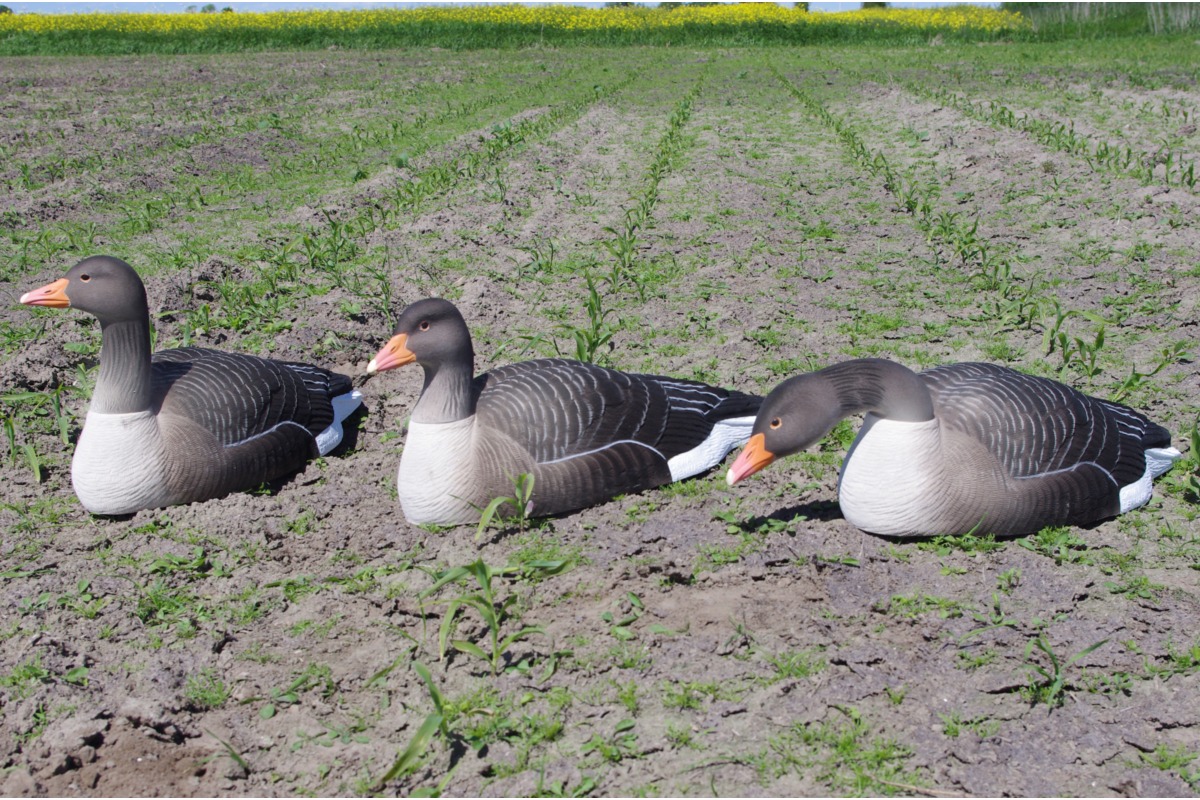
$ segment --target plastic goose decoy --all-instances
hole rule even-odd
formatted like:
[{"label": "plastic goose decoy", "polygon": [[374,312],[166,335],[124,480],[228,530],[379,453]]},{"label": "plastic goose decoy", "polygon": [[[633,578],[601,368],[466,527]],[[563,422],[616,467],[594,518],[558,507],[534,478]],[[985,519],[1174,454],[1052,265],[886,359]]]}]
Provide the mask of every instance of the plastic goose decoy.
[{"label": "plastic goose decoy", "polygon": [[361,402],[361,395],[352,389],[350,378],[313,366],[191,347],[161,351],[151,355],[148,305],[144,286],[134,269],[116,257],[94,256],[79,262],[65,277],[20,297],[23,304],[56,308],[73,307],[92,314],[101,322],[102,341],[99,376],[72,462],[72,485],[83,506],[92,513],[114,515],[214,498],[287,475],[303,467],[308,460],[331,451],[342,441],[342,422]]},{"label": "plastic goose decoy", "polygon": [[720,462],[730,450],[746,442],[761,398],[685,380],[620,372],[568,359],[540,359],[508,365],[476,377],[473,373],[474,354],[469,330],[457,307],[443,299],[425,299],[406,308],[398,319],[394,335],[367,367],[371,374],[415,362],[424,367],[424,387],[411,416],[398,474],[398,495],[406,518],[413,523],[473,523],[490,500],[513,495],[514,479],[525,473],[534,476],[531,514],[543,517],[587,507],[626,493],[636,492],[699,474]]},{"label": "plastic goose decoy", "polygon": [[766,396],[749,442],[726,476],[731,485],[769,465],[775,458],[799,452],[821,439],[840,420],[859,411],[868,414],[843,464],[838,487],[840,510],[850,523],[867,532],[900,537],[964,533],[1025,534],[1053,525],[1087,525],[1144,505],[1151,498],[1151,480],[1166,471],[1181,454],[1171,446],[1169,432],[1128,407],[1085,395],[1063,384],[990,364],[966,363],[943,366],[919,374],[885,359],[853,360],[786,380]]}]

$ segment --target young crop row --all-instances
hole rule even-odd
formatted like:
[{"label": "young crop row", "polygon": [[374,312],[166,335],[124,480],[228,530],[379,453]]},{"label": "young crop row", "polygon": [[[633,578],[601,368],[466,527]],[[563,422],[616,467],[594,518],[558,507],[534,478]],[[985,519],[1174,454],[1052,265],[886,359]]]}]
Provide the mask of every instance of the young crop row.
[{"label": "young crop row", "polygon": [[[822,102],[777,71],[773,70],[786,89],[834,132],[858,164],[879,179],[931,244],[951,253],[974,286],[989,295],[980,301],[981,318],[1001,329],[1012,328],[1031,330],[1040,323],[1044,355],[1059,354],[1061,378],[1070,370],[1091,383],[1103,371],[1098,361],[1105,344],[1107,319],[1099,315],[1063,308],[1041,275],[1018,276],[1009,257],[998,253],[979,232],[980,217],[940,208],[935,199],[938,193],[936,185],[923,184],[918,178],[895,167],[883,152],[869,148],[851,124],[829,111]],[[1133,365],[1128,376],[1113,387],[1111,398],[1122,400],[1133,391],[1147,386],[1150,378],[1188,355],[1188,343],[1179,341],[1161,349],[1152,365],[1142,370]],[[1094,324],[1089,335],[1072,334],[1067,323],[1075,318]]]},{"label": "young crop row", "polygon": [[886,155],[867,146],[852,125],[831,112],[821,101],[773,68],[776,79],[812,113],[833,130],[858,164],[883,181],[884,188],[895,197],[900,208],[912,216],[915,226],[926,236],[928,241],[953,254],[961,267],[971,271],[966,275],[984,290],[999,292],[1005,303],[994,309],[1001,323],[1024,327],[1031,324],[1037,304],[1031,299],[1036,293],[1033,282],[1024,282],[1015,275],[1009,260],[994,253],[987,241],[978,234],[979,220],[939,208],[935,201],[937,186],[924,185],[914,175],[902,171],[891,164]]},{"label": "young crop row", "polygon": [[[296,282],[306,275],[305,285],[312,285],[312,276],[320,276],[353,293],[368,295],[386,319],[393,315],[389,273],[391,266],[389,257],[362,270],[352,265],[365,251],[365,241],[376,231],[394,228],[410,216],[422,212],[433,199],[451,191],[462,182],[478,178],[516,147],[548,135],[594,103],[618,93],[639,77],[637,70],[612,83],[596,85],[540,114],[492,126],[489,137],[477,148],[439,160],[399,180],[374,197],[365,198],[343,213],[323,211],[324,224],[310,226],[297,239],[263,247],[258,259],[265,264],[261,280]],[[254,285],[242,283],[236,289],[245,295],[242,303],[222,304],[222,309],[252,310],[259,304],[253,299],[260,295]],[[245,327],[236,320],[218,320],[218,324]],[[267,307],[265,319],[275,318],[276,311]]]},{"label": "young crop row", "polygon": [[[446,92],[431,88],[418,88],[406,101],[416,114],[405,108],[391,112],[403,122],[389,115],[390,97],[376,114],[386,123],[354,122],[346,132],[339,121],[333,131],[323,132],[311,112],[301,112],[304,103],[272,110],[218,116],[190,126],[176,120],[150,147],[135,146],[140,117],[132,114],[90,126],[112,145],[92,148],[97,155],[77,157],[48,152],[13,159],[21,171],[6,180],[11,191],[52,188],[51,183],[69,175],[74,183],[95,181],[97,172],[115,176],[168,163],[187,164],[210,142],[236,140],[240,134],[250,136],[272,160],[272,168],[284,175],[327,171],[328,165],[361,158],[368,147],[388,150],[399,167],[409,164],[437,140],[424,132],[473,115],[492,106],[513,106],[534,98],[542,98],[557,85],[570,87],[573,71],[570,67],[534,81],[516,80],[511,82],[495,81],[495,91],[486,91],[487,81],[461,101],[439,100]],[[151,192],[95,191],[87,204],[91,215],[116,214],[126,234],[148,233],[160,226],[162,220],[183,211],[212,206],[244,190],[254,191],[246,182],[259,180],[254,170],[237,166],[221,168],[217,176],[202,164],[196,170],[173,170],[167,183]],[[4,219],[14,230],[10,237],[18,252],[18,267],[25,267],[31,248],[40,259],[50,260],[58,250],[89,243],[87,227],[64,223],[57,232],[19,232],[29,222],[14,212],[5,212]],[[172,118],[194,106],[206,106],[208,102],[192,99],[173,108]],[[361,166],[352,180],[366,176]],[[286,191],[286,184],[270,187],[277,191]],[[294,159],[307,159],[295,166]]]},{"label": "young crop row", "polygon": [[[603,227],[610,237],[599,242],[613,259],[607,275],[602,278],[610,292],[617,293],[628,285],[632,288],[641,302],[645,302],[650,284],[657,274],[647,263],[638,263],[637,252],[641,246],[640,235],[652,222],[652,215],[659,198],[659,186],[685,142],[683,130],[691,116],[693,104],[701,91],[706,77],[702,74],[693,87],[679,102],[668,120],[666,130],[657,144],[653,157],[644,176],[642,190],[623,211],[620,225]],[[609,342],[617,329],[607,321],[613,310],[604,306],[604,296],[600,293],[598,283],[590,271],[585,271],[588,294],[584,302],[588,322],[586,327],[564,326],[575,341],[575,357],[582,361],[595,361],[600,348]]]},{"label": "young crop row", "polygon": [[1028,133],[1040,143],[1083,159],[1094,169],[1101,167],[1132,176],[1147,184],[1160,180],[1167,185],[1185,186],[1194,192],[1198,179],[1195,162],[1187,161],[1177,150],[1167,147],[1153,153],[1136,151],[1131,147],[1093,139],[1076,131],[1073,121],[1052,121],[1016,112],[996,100],[972,100],[944,87],[925,85],[914,81],[903,84],[910,92],[931,101],[947,105],[974,119]]}]

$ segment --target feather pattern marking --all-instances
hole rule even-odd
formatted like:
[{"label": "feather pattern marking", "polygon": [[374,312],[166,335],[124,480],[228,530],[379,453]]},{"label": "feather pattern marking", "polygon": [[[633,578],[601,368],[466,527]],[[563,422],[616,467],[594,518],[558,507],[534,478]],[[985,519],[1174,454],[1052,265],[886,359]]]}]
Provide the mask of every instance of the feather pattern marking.
[{"label": "feather pattern marking", "polygon": [[211,433],[222,446],[229,447],[244,443],[286,424],[298,425],[314,437],[333,423],[334,415],[329,399],[350,391],[351,385],[347,377],[308,365],[277,361],[201,348],[190,347],[158,352],[153,357],[153,386],[163,412],[187,417]]},{"label": "feather pattern marking", "polygon": [[503,366],[477,379],[477,412],[481,424],[522,443],[535,463],[546,464],[591,454],[623,443],[649,448],[666,460],[702,444],[717,420],[755,414],[761,399],[695,382],[658,376],[625,373],[567,359],[542,359]]},{"label": "feather pattern marking", "polygon": [[968,363],[936,368],[920,374],[934,398],[943,427],[964,431],[984,444],[1013,479],[1029,479],[1094,464],[1118,487],[1139,480],[1145,469],[1145,449],[1169,445],[1169,432],[1123,405],[1093,398],[1063,384],[990,364]]}]

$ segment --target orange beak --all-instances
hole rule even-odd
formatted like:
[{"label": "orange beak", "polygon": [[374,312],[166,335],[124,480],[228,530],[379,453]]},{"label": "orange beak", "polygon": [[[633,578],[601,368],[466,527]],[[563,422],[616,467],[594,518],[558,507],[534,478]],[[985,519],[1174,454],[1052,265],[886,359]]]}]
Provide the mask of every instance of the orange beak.
[{"label": "orange beak", "polygon": [[757,472],[767,466],[775,460],[775,455],[766,449],[764,433],[757,433],[752,436],[727,473],[727,482],[731,486],[743,479]]},{"label": "orange beak", "polygon": [[65,290],[69,283],[68,278],[62,278],[38,289],[28,292],[21,296],[20,302],[27,305],[58,308],[65,308],[71,306]]},{"label": "orange beak", "polygon": [[416,356],[406,346],[407,334],[402,333],[392,337],[369,363],[367,369],[368,374],[389,370],[415,362]]}]

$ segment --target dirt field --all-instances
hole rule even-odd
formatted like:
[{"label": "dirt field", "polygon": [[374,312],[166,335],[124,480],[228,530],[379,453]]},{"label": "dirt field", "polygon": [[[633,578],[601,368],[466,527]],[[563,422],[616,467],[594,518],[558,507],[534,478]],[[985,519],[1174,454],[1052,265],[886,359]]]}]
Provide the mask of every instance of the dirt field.
[{"label": "dirt field", "polygon": [[[1197,191],[1186,170],[1198,156],[1196,58],[1146,41],[1134,47],[983,46],[882,49],[322,53],[93,59],[6,59],[0,72],[0,177],[5,189],[0,246],[0,408],[7,422],[0,478],[0,794],[9,795],[828,795],[1193,795],[1200,787],[1200,530],[1192,437],[1200,405],[1195,357],[1200,279]],[[422,383],[415,367],[366,378],[365,369],[403,305],[435,293],[455,300],[474,332],[478,370],[520,359],[583,350],[607,366],[703,379],[763,394],[787,376],[855,356],[885,355],[917,368],[971,359],[1003,363],[1133,405],[1170,429],[1187,458],[1157,484],[1150,506],[1088,529],[1056,529],[1016,540],[893,541],[857,532],[839,515],[836,471],[857,423],[843,423],[823,445],[729,489],[722,472],[526,527],[423,529],[404,522],[394,492],[405,422]],[[93,252],[122,256],[145,275],[159,348],[191,343],[315,362],[357,377],[367,402],[351,445],[285,482],[218,500],[110,519],[86,515],[70,490],[69,462],[95,376],[99,325],[79,311],[34,311],[15,301]],[[438,645],[450,601],[482,592],[473,577],[424,595],[442,571],[479,561],[496,570],[489,599],[506,610],[497,648],[478,610],[464,605],[449,637],[474,642],[490,658]]]}]

